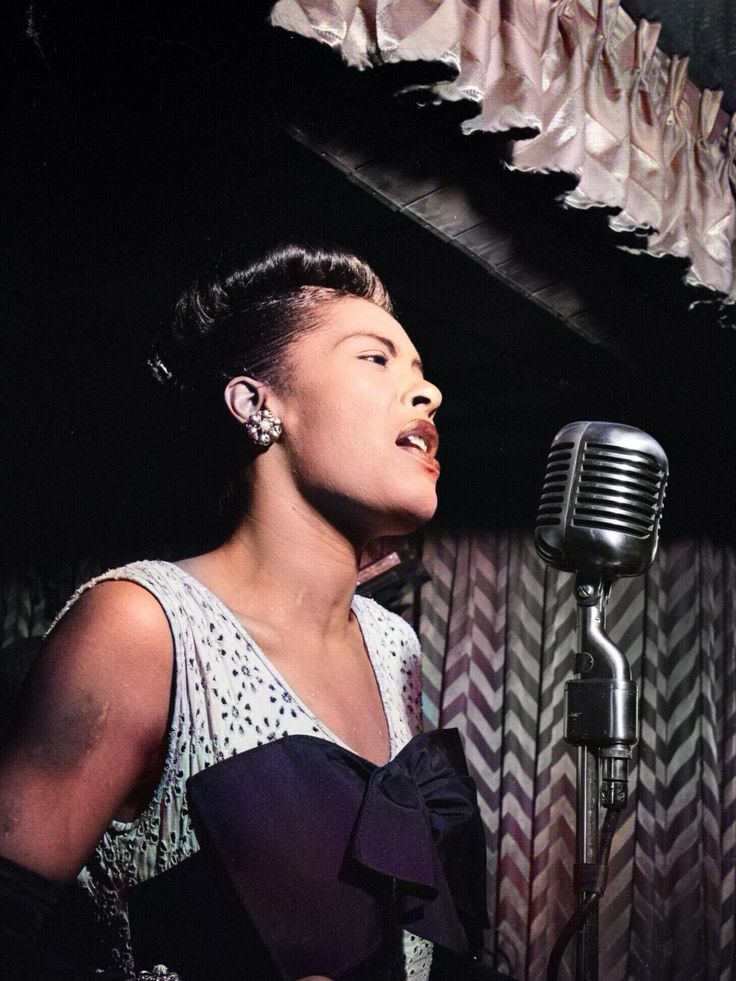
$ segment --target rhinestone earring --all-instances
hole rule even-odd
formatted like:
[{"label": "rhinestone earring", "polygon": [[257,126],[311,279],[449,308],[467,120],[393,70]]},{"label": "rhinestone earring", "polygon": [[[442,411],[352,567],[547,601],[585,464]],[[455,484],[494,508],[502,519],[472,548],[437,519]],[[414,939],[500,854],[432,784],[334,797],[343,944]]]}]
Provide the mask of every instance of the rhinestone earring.
[{"label": "rhinestone earring", "polygon": [[268,447],[281,436],[283,428],[281,420],[267,409],[263,408],[252,414],[245,423],[245,428],[248,435],[255,444],[262,447]]}]

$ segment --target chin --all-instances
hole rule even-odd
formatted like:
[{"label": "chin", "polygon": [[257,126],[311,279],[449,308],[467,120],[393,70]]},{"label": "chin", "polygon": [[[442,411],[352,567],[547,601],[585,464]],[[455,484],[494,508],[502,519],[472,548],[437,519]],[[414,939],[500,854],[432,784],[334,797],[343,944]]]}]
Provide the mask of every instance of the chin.
[{"label": "chin", "polygon": [[381,532],[381,535],[393,536],[409,534],[417,530],[431,520],[437,510],[437,499],[434,495],[431,499],[423,500],[415,498],[404,508],[392,512],[387,523],[391,530]]},{"label": "chin", "polygon": [[409,496],[404,488],[404,495],[381,495],[372,500],[360,499],[355,495],[324,487],[309,496],[311,503],[351,540],[366,542],[383,537],[402,536],[416,531],[432,518],[437,508],[437,498],[433,487],[430,493],[425,486],[417,493]]}]

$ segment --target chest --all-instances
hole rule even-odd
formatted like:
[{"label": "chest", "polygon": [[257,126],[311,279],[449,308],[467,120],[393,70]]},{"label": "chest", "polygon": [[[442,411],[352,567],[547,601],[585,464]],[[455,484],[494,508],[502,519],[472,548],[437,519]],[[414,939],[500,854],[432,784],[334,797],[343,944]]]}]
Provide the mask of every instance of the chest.
[{"label": "chest", "polygon": [[201,631],[189,621],[183,645],[177,644],[177,712],[184,726],[194,733],[187,741],[187,753],[223,758],[288,734],[307,734],[340,741],[359,755],[382,764],[418,730],[410,694],[410,670],[403,635],[390,624],[380,624],[364,613],[357,622],[351,646],[343,651],[317,649],[293,630],[287,645],[274,644],[273,637],[259,638],[251,625],[248,632],[218,608],[209,610]]},{"label": "chest", "polygon": [[361,756],[378,764],[384,764],[391,756],[390,727],[384,706],[387,684],[385,673],[375,669],[374,659],[380,663],[381,652],[373,651],[372,657],[356,616],[352,615],[346,631],[336,638],[295,631],[270,632],[266,629],[260,635],[258,626],[250,629],[250,638],[254,641],[249,650],[273,676],[279,689],[289,695],[314,720],[322,735],[335,738]]},{"label": "chest", "polygon": [[384,764],[391,756],[389,723],[385,711],[380,682],[362,645],[350,651],[336,652],[328,656],[290,657],[288,652],[273,652],[271,659],[280,677],[294,696],[323,727],[357,754],[377,764]]}]

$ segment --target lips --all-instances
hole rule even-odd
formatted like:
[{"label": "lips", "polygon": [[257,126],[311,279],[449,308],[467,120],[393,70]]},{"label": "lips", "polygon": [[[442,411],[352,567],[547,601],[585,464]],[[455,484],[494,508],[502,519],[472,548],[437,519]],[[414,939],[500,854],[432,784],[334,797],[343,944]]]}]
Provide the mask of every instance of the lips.
[{"label": "lips", "polygon": [[438,449],[439,439],[436,427],[427,420],[414,420],[400,433],[396,440],[396,444],[415,453],[428,462],[434,460]]}]

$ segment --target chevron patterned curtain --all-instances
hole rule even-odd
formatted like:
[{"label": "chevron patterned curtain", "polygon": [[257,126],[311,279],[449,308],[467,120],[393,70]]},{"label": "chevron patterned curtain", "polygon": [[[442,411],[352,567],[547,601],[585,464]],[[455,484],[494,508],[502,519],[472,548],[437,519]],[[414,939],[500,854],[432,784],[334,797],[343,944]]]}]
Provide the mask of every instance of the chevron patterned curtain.
[{"label": "chevron patterned curtain", "polygon": [[[736,870],[736,550],[698,541],[663,546],[648,576],[614,585],[607,630],[628,657],[641,694],[641,734],[630,779],[630,799],[614,841],[608,887],[601,909],[601,978],[607,981],[727,981],[736,977],[734,878]],[[530,538],[509,534],[454,535],[442,533],[428,540],[423,561],[433,580],[422,588],[420,630],[426,656],[425,709],[427,725],[457,726],[464,737],[469,762],[479,788],[488,841],[489,908],[494,930],[489,945],[499,964],[520,981],[543,981],[550,949],[573,907],[571,875],[575,849],[575,766],[573,752],[563,741],[564,680],[572,676],[576,627],[573,576],[549,570],[538,558]],[[572,978],[571,965],[564,964],[560,977]]]}]

